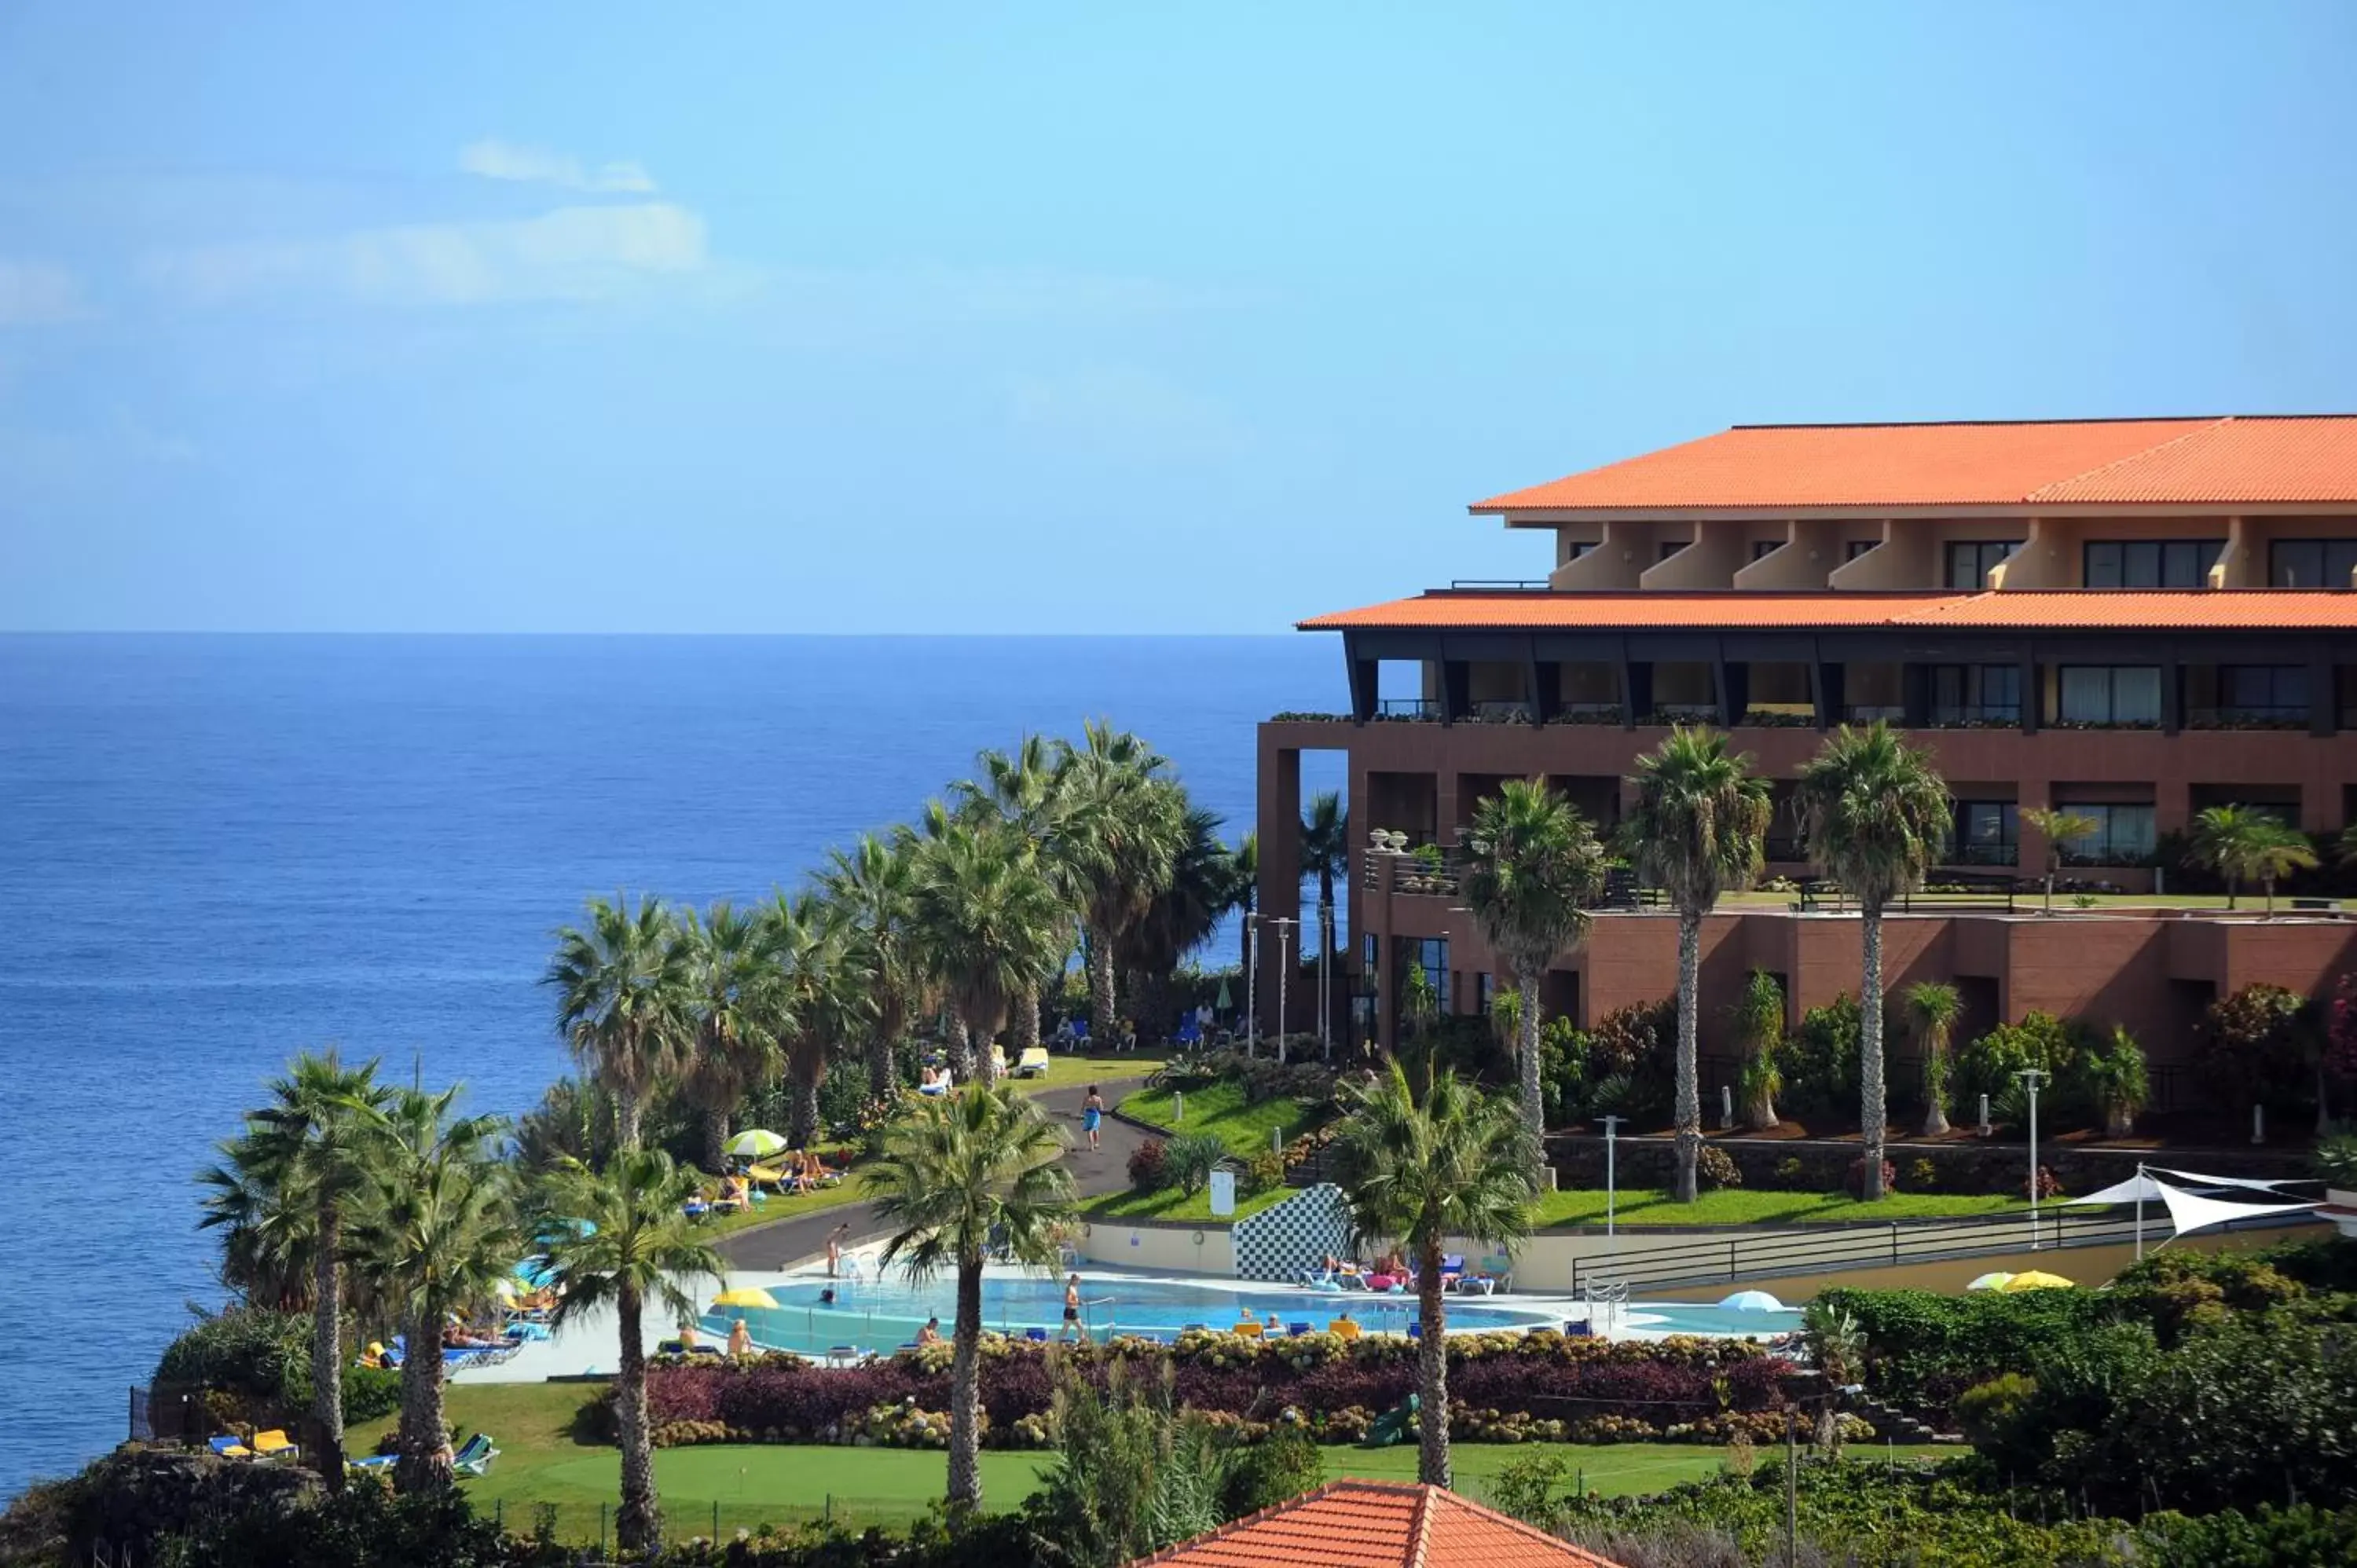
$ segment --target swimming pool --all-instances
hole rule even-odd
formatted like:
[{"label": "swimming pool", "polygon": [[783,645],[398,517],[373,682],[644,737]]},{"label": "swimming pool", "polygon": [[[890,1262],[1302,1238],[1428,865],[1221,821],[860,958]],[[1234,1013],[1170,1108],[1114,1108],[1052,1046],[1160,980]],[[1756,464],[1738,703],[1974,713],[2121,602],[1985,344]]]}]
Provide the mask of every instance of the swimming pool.
[{"label": "swimming pool", "polygon": [[[1403,1332],[1416,1315],[1415,1297],[1362,1292],[1290,1290],[1083,1273],[1081,1285],[1082,1325],[1093,1338],[1114,1333],[1168,1338],[1193,1325],[1224,1329],[1247,1308],[1262,1322],[1273,1313],[1285,1326],[1301,1322],[1321,1330],[1344,1309],[1369,1332]],[[937,1315],[946,1334],[954,1317],[954,1279],[946,1274],[919,1285],[896,1273],[878,1278],[801,1279],[769,1287],[777,1308],[709,1309],[703,1317],[705,1329],[723,1336],[741,1315],[755,1343],[769,1348],[817,1355],[842,1346],[886,1352],[913,1339],[927,1318]],[[1061,1331],[1064,1277],[987,1271],[982,1284],[985,1327],[1018,1337],[1030,1328]],[[1451,1331],[1517,1330],[1563,1324],[1553,1306],[1508,1305],[1494,1298],[1450,1297],[1447,1323]],[[821,1292],[831,1283],[837,1293],[833,1305],[821,1305]]]},{"label": "swimming pool", "polygon": [[1801,1329],[1803,1315],[1799,1309],[1742,1310],[1712,1305],[1676,1303],[1631,1303],[1615,1312],[1613,1327],[1647,1333],[1770,1337]]}]

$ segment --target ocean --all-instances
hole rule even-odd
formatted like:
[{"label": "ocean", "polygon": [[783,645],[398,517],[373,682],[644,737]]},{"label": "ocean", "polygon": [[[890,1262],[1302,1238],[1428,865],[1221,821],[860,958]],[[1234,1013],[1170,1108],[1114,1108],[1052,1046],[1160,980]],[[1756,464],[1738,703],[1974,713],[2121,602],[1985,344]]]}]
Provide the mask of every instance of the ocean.
[{"label": "ocean", "polygon": [[[0,651],[0,1498],[83,1464],[124,1436],[128,1397],[197,1304],[220,1305],[211,1237],[198,1231],[195,1174],[289,1056],[331,1044],[433,1085],[463,1079],[471,1109],[518,1113],[570,1066],[538,979],[555,928],[573,919],[587,895],[648,892],[693,902],[766,897],[859,832],[905,819],[987,748],[1103,716],[1152,740],[1233,835],[1253,825],[1254,724],[1280,710],[1340,708],[1345,682],[1337,649],[1322,637],[1109,639],[5,636]],[[1342,783],[1331,757],[1306,758],[1304,790]]]}]

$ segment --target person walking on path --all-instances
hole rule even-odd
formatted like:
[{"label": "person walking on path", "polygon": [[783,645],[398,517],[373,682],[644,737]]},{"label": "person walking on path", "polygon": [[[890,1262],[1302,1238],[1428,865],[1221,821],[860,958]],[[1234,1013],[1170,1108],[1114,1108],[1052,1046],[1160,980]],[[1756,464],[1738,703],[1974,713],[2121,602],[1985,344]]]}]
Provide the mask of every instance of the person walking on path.
[{"label": "person walking on path", "polygon": [[850,1224],[846,1221],[837,1226],[828,1236],[826,1241],[827,1275],[832,1279],[839,1274],[843,1245],[850,1231]]},{"label": "person walking on path", "polygon": [[1104,1106],[1097,1086],[1091,1084],[1083,1103],[1082,1122],[1090,1148],[1093,1153],[1101,1149],[1101,1126]]},{"label": "person walking on path", "polygon": [[1081,1331],[1081,1305],[1079,1274],[1073,1273],[1068,1275],[1064,1294],[1062,1336],[1078,1335]]}]

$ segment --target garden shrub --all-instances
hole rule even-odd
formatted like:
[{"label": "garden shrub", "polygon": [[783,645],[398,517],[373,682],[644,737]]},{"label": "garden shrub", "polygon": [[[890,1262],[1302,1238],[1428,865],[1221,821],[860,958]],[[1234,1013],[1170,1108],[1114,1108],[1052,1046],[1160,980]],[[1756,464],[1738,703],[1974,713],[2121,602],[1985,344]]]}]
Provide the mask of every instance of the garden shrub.
[{"label": "garden shrub", "polygon": [[1148,1137],[1134,1147],[1127,1160],[1127,1173],[1133,1190],[1142,1194],[1158,1191],[1170,1184],[1166,1144],[1162,1139]]},{"label": "garden shrub", "polygon": [[1542,1095],[1544,1122],[1548,1127],[1568,1126],[1577,1121],[1587,1108],[1587,1099],[1591,1047],[1589,1035],[1576,1026],[1569,1018],[1560,1015],[1546,1019],[1541,1028]]},{"label": "garden shrub", "polygon": [[[2047,1085],[2061,1090],[2067,1068],[2090,1036],[2084,1026],[2034,1009],[2018,1022],[2001,1024],[1966,1044],[1956,1054],[1953,1075],[1960,1104],[1975,1108],[1978,1095],[1988,1094],[1993,1109],[2020,1094],[2019,1071],[2035,1069],[2048,1073]],[[2068,1092],[2041,1094],[2041,1110],[2058,1117],[2074,1109]]]},{"label": "garden shrub", "polygon": [[1169,1182],[1189,1197],[1203,1189],[1212,1172],[1229,1156],[1225,1142],[1216,1133],[1185,1133],[1165,1141],[1163,1164]]},{"label": "garden shrub", "polygon": [[[1862,1197],[1864,1193],[1866,1165],[1864,1157],[1860,1156],[1851,1162],[1846,1178],[1846,1188],[1852,1197]],[[1890,1160],[1880,1161],[1881,1190],[1886,1193],[1898,1191],[1896,1167]]]},{"label": "garden shrub", "polygon": [[1742,1185],[1741,1174],[1733,1158],[1724,1148],[1706,1143],[1697,1152],[1696,1171],[1698,1184],[1705,1191],[1738,1187]]},{"label": "garden shrub", "polygon": [[2317,1090],[2313,1067],[2325,1044],[2318,1008],[2299,993],[2263,983],[2250,984],[2210,1004],[2197,1033],[2196,1069],[2214,1093],[2245,1115],[2254,1104],[2313,1105]]},{"label": "garden shrub", "polygon": [[1911,1163],[1907,1173],[1907,1189],[1915,1192],[1932,1192],[1938,1187],[1938,1168],[1935,1163],[1928,1157],[1921,1157]]},{"label": "garden shrub", "polygon": [[1231,1520],[1266,1509],[1317,1488],[1326,1480],[1322,1452],[1306,1423],[1279,1422],[1262,1443],[1239,1450],[1228,1463],[1222,1495],[1223,1512]]},{"label": "garden shrub", "polygon": [[2038,1382],[2023,1374],[2008,1372],[1966,1390],[1955,1400],[1954,1412],[1960,1432],[1975,1445],[1987,1450],[2007,1440],[2024,1408],[2038,1392]]},{"label": "garden shrub", "polygon": [[1856,996],[1844,993],[1829,1004],[1808,1009],[1782,1047],[1783,1091],[1788,1106],[1799,1113],[1822,1117],[1855,1117],[1859,1100],[1862,1015]]},{"label": "garden shrub", "polygon": [[1781,1190],[1797,1190],[1802,1188],[1806,1176],[1806,1165],[1799,1156],[1787,1156],[1778,1162],[1773,1174]]},{"label": "garden shrub", "polygon": [[[1671,1101],[1677,1026],[1676,1002],[1672,997],[1651,1003],[1631,1004],[1603,1015],[1587,1037],[1587,1074],[1592,1087],[1598,1090],[1612,1079],[1626,1080],[1612,1095],[1620,1111],[1639,1116],[1666,1109]],[[1604,1097],[1598,1093],[1591,1109],[1600,1108]]]}]

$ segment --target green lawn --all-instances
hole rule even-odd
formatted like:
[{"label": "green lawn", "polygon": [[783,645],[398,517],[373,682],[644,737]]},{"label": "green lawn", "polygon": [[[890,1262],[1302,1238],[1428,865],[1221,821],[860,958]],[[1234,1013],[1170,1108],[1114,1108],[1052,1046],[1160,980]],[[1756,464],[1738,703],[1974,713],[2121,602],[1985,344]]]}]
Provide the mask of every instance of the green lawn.
[{"label": "green lawn", "polygon": [[[1101,1197],[1084,1207],[1088,1218],[1100,1220],[1152,1219],[1173,1221],[1211,1221],[1208,1189],[1185,1197],[1175,1187],[1146,1194],[1125,1191]],[[1258,1212],[1297,1194],[1297,1189],[1279,1186],[1256,1194],[1238,1194],[1233,1216],[1223,1217],[1217,1222],[1224,1225]]]},{"label": "green lawn", "polygon": [[1167,1062],[1158,1052],[1144,1052],[1072,1055],[1050,1048],[1050,1068],[1044,1077],[1017,1079],[1029,1092],[1142,1079],[1158,1071]]},{"label": "green lawn", "polygon": [[[943,1488],[946,1458],[940,1452],[803,1445],[711,1445],[658,1451],[657,1476],[671,1535],[708,1534],[716,1520],[723,1531],[790,1522],[827,1513],[859,1522],[890,1522],[918,1517]],[[466,1483],[478,1508],[498,1513],[511,1530],[527,1534],[545,1509],[560,1539],[585,1542],[597,1538],[601,1504],[610,1507],[619,1492],[619,1458],[613,1449],[575,1443],[569,1431],[576,1412],[596,1391],[579,1384],[461,1385],[448,1390],[449,1417],[461,1431],[488,1430],[501,1451],[487,1477]],[[1459,1444],[1454,1449],[1458,1488],[1480,1498],[1503,1466],[1537,1452],[1562,1454],[1581,1469],[1587,1487],[1610,1495],[1653,1491],[1716,1471],[1723,1456],[1717,1447],[1681,1444],[1531,1445]],[[1412,1481],[1417,1450],[1406,1444],[1383,1449],[1332,1446],[1324,1451],[1328,1476]],[[1012,1508],[1033,1488],[1046,1455],[993,1450],[982,1455],[985,1499],[994,1509]],[[365,1453],[391,1421],[355,1428],[352,1447]],[[1953,1450],[1908,1449],[1900,1456],[1953,1454]],[[1884,1450],[1861,1445],[1859,1458],[1881,1458]]]},{"label": "green lawn", "polygon": [[729,1215],[709,1215],[696,1228],[705,1238],[717,1238],[757,1226],[860,1201],[864,1194],[857,1175],[851,1172],[842,1182],[812,1193],[781,1197],[770,1192],[763,1201]]},{"label": "green lawn", "polygon": [[[2027,1207],[2006,1196],[1892,1193],[1875,1204],[1836,1194],[1722,1189],[1704,1194],[1692,1205],[1678,1205],[1660,1189],[1621,1188],[1616,1196],[1616,1221],[1627,1225],[1756,1225],[1890,1220],[1983,1216]],[[1604,1223],[1607,1194],[1601,1189],[1567,1189],[1541,1195],[1535,1222],[1538,1226]]]},{"label": "green lawn", "polygon": [[1238,1157],[1248,1159],[1271,1152],[1273,1133],[1287,1141],[1324,1119],[1322,1114],[1286,1096],[1247,1104],[1241,1084],[1222,1079],[1204,1087],[1185,1091],[1182,1114],[1178,1091],[1167,1089],[1146,1089],[1122,1098],[1117,1106],[1125,1115],[1181,1133],[1218,1135]]}]

